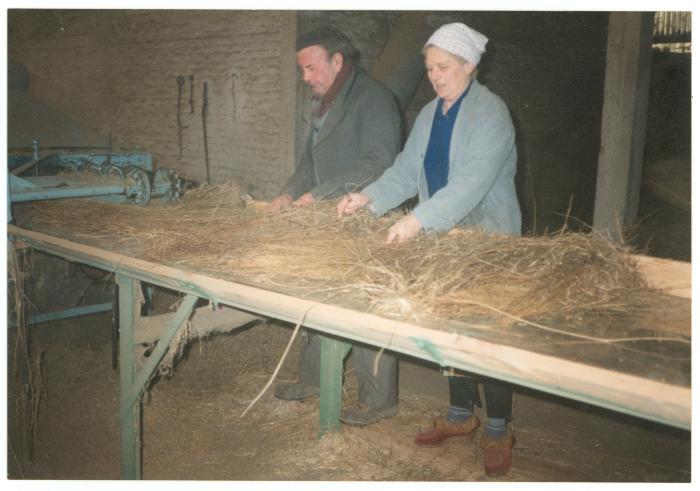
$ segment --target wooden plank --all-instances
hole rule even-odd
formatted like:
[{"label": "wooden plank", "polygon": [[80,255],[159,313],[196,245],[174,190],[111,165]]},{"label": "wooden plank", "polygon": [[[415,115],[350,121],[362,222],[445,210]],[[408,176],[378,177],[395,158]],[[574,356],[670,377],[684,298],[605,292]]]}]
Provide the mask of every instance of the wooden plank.
[{"label": "wooden plank", "polygon": [[691,392],[689,386],[680,386],[604,368],[592,368],[589,364],[544,354],[454,332],[440,331],[412,323],[390,319],[337,306],[316,302],[156,264],[9,225],[8,232],[42,250],[68,259],[127,274],[145,281],[177,290],[192,293],[219,303],[296,323],[305,316],[305,326],[350,340],[368,343],[391,350],[528,387],[683,428],[689,429],[691,420]]},{"label": "wooden plank", "polygon": [[[122,397],[122,405],[127,408],[139,403],[141,396],[145,390],[148,383],[165,353],[169,348],[171,342],[179,330],[190,316],[198,299],[196,295],[192,294],[188,294],[182,301],[174,315],[169,320],[167,326],[154,350],[145,362],[139,371],[135,375],[134,381]],[[133,351],[134,344],[132,336],[131,338]]]},{"label": "wooden plank", "polygon": [[668,259],[656,258],[648,256],[637,255],[633,257],[636,261],[639,269],[649,284],[653,287],[661,290],[668,294],[684,298],[691,299],[692,287],[692,267],[690,262],[676,261]]},{"label": "wooden plank", "polygon": [[[416,357],[475,373],[508,381],[516,384],[690,430],[691,391],[689,386],[678,386],[606,369],[592,367],[588,364],[482,340],[455,333],[425,329],[415,325],[356,312],[342,314],[335,308],[313,308],[307,315],[306,325],[334,334],[362,342],[367,342]],[[425,345],[427,340],[431,349],[423,350],[418,345]]]},{"label": "wooden plank", "polygon": [[[209,306],[196,308],[190,320],[193,337],[203,337],[212,333],[224,333],[263,318],[240,310],[227,307],[213,309]],[[166,328],[173,314],[169,313],[159,315],[140,317],[136,324],[134,342],[138,344],[155,342]]]}]

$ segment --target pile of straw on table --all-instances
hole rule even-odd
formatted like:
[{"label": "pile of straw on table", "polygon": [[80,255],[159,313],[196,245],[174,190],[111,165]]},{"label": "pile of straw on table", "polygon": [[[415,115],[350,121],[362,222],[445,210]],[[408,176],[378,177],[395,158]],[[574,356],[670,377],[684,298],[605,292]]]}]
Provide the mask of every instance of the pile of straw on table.
[{"label": "pile of straw on table", "polygon": [[610,315],[647,306],[651,290],[645,285],[625,247],[607,241],[593,233],[563,232],[546,236],[520,237],[486,234],[476,230],[456,230],[448,234],[424,234],[403,245],[383,245],[388,227],[396,221],[398,213],[378,219],[363,211],[349,217],[337,218],[333,201],[269,214],[262,205],[244,201],[238,186],[233,185],[207,186],[189,191],[178,203],[152,203],[145,207],[106,204],[98,201],[72,200],[37,202],[22,206],[15,214],[20,225],[48,232],[63,231],[86,242],[105,246],[143,259],[201,272],[225,279],[242,279],[282,291],[289,289],[305,297],[362,308],[367,311],[405,318],[430,316],[456,318],[479,314],[511,322],[515,319],[560,318],[574,320],[584,315]]}]

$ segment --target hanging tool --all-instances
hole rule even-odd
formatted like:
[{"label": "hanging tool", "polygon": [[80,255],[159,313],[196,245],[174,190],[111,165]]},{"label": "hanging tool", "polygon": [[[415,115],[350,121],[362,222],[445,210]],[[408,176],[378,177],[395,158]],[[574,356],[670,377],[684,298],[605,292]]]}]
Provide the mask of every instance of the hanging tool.
[{"label": "hanging tool", "polygon": [[183,128],[181,120],[181,101],[183,88],[185,83],[185,79],[183,75],[178,75],[176,79],[178,88],[177,114],[178,139],[179,141],[179,159],[183,158],[182,157],[182,130]]},{"label": "hanging tool", "polygon": [[190,114],[194,114],[193,90],[193,84],[194,76],[190,74],[189,78],[190,86],[190,95],[188,103],[189,103],[190,109]]},{"label": "hanging tool", "polygon": [[208,104],[207,85],[206,80],[203,85],[203,92],[202,115],[203,132],[204,148],[205,158],[206,180],[206,184],[210,184],[210,178],[209,159],[208,152],[207,131],[206,120]]}]

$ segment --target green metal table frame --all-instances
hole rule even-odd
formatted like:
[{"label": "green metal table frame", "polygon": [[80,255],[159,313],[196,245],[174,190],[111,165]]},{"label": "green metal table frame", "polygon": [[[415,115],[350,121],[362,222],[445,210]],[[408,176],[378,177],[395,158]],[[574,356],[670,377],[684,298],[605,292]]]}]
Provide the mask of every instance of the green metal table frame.
[{"label": "green metal table frame", "polygon": [[[177,310],[170,319],[166,328],[157,343],[147,362],[136,373],[134,359],[134,330],[140,309],[140,282],[123,274],[116,274],[116,280],[119,291],[119,350],[120,396],[121,458],[121,474],[123,479],[141,479],[141,397],[147,388],[148,384],[176,334],[193,313],[195,305],[199,297],[191,293],[186,294]],[[320,415],[319,438],[329,431],[338,431],[340,427],[340,418],[343,371],[343,361],[350,348],[350,344],[327,336],[322,336],[321,341]]]},{"label": "green metal table frame", "polygon": [[[303,319],[303,325],[322,333],[319,435],[339,429],[343,361],[352,341],[368,343],[413,357],[560,396],[684,429],[691,428],[691,386],[677,386],[655,380],[510,346],[356,311],[335,305],[320,303],[145,261],[8,224],[9,235],[24,244],[53,255],[115,273],[119,292],[119,328],[120,410],[122,465],[122,478],[141,479],[141,398],[172,339],[191,315],[198,299],[202,298],[220,304],[293,323]],[[177,311],[172,314],[147,362],[136,372],[134,354],[134,329],[140,314],[140,282],[178,291],[185,295]]]}]

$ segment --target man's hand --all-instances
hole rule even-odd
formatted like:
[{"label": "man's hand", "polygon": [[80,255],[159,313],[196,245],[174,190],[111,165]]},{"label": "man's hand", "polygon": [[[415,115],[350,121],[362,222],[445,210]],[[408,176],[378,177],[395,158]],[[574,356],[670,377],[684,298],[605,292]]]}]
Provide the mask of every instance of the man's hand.
[{"label": "man's hand", "polygon": [[369,203],[370,199],[367,195],[360,193],[349,193],[341,199],[337,206],[337,213],[339,218],[346,214],[352,214]]},{"label": "man's hand", "polygon": [[291,195],[287,194],[283,194],[271,200],[267,207],[267,211],[273,212],[290,207],[292,205],[293,199]]},{"label": "man's hand", "polygon": [[388,232],[385,244],[390,244],[396,241],[400,243],[406,242],[416,236],[420,232],[422,225],[418,218],[413,213],[405,216],[391,226]]},{"label": "man's hand", "polygon": [[307,192],[300,197],[295,201],[291,204],[293,205],[291,206],[298,207],[309,205],[315,202],[315,200],[313,196],[310,192]]}]

